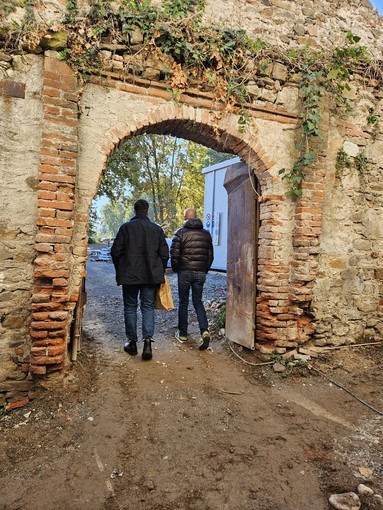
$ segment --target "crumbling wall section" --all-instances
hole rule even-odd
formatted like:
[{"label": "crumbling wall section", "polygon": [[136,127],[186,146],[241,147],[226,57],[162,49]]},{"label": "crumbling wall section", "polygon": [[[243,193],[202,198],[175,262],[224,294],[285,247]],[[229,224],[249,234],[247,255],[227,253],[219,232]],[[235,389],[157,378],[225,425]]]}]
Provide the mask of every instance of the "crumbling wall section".
[{"label": "crumbling wall section", "polygon": [[383,182],[383,137],[382,92],[373,87],[373,81],[366,83],[359,78],[359,84],[353,87],[353,110],[346,118],[333,117],[327,152],[327,163],[323,225],[323,231],[321,236],[318,274],[315,285],[312,307],[316,328],[313,338],[316,345],[336,345],[359,342],[381,341],[383,337]]},{"label": "crumbling wall section", "polygon": [[[41,94],[43,78],[43,58],[32,55],[14,57],[12,68],[9,59],[0,56],[0,67],[4,72],[0,79],[0,163],[1,169],[0,204],[0,361],[0,393],[5,396],[0,398],[0,405],[4,404],[1,398],[6,398],[9,405],[17,406],[24,399],[25,389],[31,385],[24,380],[29,369],[29,344],[27,340],[31,313],[33,286],[33,263],[35,256],[35,243],[38,200],[37,192],[40,156],[40,143],[43,113]],[[14,381],[11,385],[8,380]]]}]

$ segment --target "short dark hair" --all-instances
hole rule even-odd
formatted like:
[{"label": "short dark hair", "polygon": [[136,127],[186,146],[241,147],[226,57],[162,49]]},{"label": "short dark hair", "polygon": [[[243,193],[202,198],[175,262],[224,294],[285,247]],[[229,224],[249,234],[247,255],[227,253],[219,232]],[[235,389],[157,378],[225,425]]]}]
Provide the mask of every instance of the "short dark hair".
[{"label": "short dark hair", "polygon": [[140,199],[135,202],[134,207],[135,213],[140,214],[147,214],[149,209],[149,205],[147,201],[143,199]]}]

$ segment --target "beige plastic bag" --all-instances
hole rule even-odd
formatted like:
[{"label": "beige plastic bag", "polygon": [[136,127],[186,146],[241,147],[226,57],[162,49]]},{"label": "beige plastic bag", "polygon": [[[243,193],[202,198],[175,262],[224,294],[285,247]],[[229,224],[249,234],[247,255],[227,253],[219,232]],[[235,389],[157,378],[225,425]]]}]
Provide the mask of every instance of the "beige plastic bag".
[{"label": "beige plastic bag", "polygon": [[155,309],[164,310],[173,310],[174,308],[173,300],[172,296],[171,289],[167,276],[165,274],[165,282],[161,284],[156,290],[155,303]]}]

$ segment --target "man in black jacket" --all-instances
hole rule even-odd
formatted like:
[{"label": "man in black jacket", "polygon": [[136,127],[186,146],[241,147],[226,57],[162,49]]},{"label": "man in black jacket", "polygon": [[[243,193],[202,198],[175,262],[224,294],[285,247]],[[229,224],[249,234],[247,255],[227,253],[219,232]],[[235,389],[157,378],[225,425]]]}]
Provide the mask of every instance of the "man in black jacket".
[{"label": "man in black jacket", "polygon": [[184,216],[185,222],[181,228],[176,231],[173,237],[170,249],[171,265],[174,272],[178,274],[178,292],[179,296],[178,319],[178,328],[175,334],[176,338],[182,343],[187,342],[188,314],[188,309],[190,289],[192,290],[192,301],[197,317],[201,334],[201,343],[199,349],[202,350],[209,348],[210,337],[206,312],[202,300],[203,290],[207,274],[213,261],[213,250],[212,239],[210,233],[204,229],[201,220],[197,217],[195,208],[189,208],[185,210]]},{"label": "man in black jacket", "polygon": [[142,314],[142,333],[144,341],[144,346],[142,354],[142,359],[148,360],[152,358],[152,351],[151,344],[153,340],[154,328],[154,312],[155,292],[158,285],[164,282],[164,275],[169,255],[169,250],[162,228],[148,218],[149,203],[145,200],[141,199],[134,204],[135,215],[132,219],[121,226],[114,241],[111,251],[112,259],[115,267],[117,285],[122,285],[124,308],[125,329],[128,340],[124,345],[124,350],[131,355],[137,355],[137,318],[138,296],[140,294],[140,306]]}]

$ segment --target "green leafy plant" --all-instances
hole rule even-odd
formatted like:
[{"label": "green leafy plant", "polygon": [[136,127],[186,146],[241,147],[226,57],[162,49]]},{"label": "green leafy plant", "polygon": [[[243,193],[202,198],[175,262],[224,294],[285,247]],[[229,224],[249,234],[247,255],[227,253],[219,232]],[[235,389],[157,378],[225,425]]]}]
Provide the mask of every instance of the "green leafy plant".
[{"label": "green leafy plant", "polygon": [[374,140],[375,140],[379,131],[380,127],[379,116],[375,113],[373,108],[370,108],[367,117],[367,123],[372,129],[372,133],[371,133]]},{"label": "green leafy plant", "polygon": [[78,14],[78,7],[77,0],[67,0],[66,7],[66,13],[64,19],[64,23],[74,23]]},{"label": "green leafy plant", "polygon": [[288,171],[284,168],[278,172],[282,175],[282,179],[287,180],[290,186],[287,194],[294,198],[298,198],[302,193],[301,185],[304,179],[306,169],[317,161],[317,154],[313,147],[313,139],[321,137],[320,126],[321,121],[320,102],[324,94],[325,90],[321,83],[323,75],[322,71],[313,71],[306,69],[301,78],[300,86],[300,90],[303,106],[303,112],[301,116],[302,139],[296,147],[299,153],[299,155],[292,168]]},{"label": "green leafy plant", "polygon": [[[314,62],[309,58],[301,75],[300,90],[300,96],[302,100],[302,108],[303,112],[301,116],[302,139],[297,145],[298,157],[292,168],[288,171],[284,168],[279,171],[283,179],[287,180],[290,188],[286,194],[297,200],[302,194],[301,186],[305,176],[306,169],[317,161],[317,153],[321,148],[317,141],[321,136],[320,126],[321,122],[321,101],[327,91],[334,97],[336,107],[343,107],[346,113],[352,109],[346,93],[351,90],[348,81],[350,77],[350,70],[369,63],[371,59],[366,47],[359,45],[360,37],[354,35],[349,31],[346,35],[346,45],[335,49],[334,53],[326,58],[323,63],[319,63],[324,55],[319,55],[319,62]],[[361,155],[355,162],[357,169],[366,167],[364,159]],[[298,58],[308,54],[292,50],[290,57]]]},{"label": "green leafy plant", "polygon": [[226,307],[227,306],[223,305],[218,310],[214,320],[214,326],[217,331],[221,329],[225,328],[226,318]]},{"label": "green leafy plant", "polygon": [[204,6],[204,0],[163,0],[163,7],[165,15],[169,16],[173,19],[180,19],[184,18],[192,13],[202,13]]},{"label": "green leafy plant", "polygon": [[304,360],[293,360],[287,359],[275,351],[273,351],[270,358],[272,362],[278,363],[283,366],[287,369],[291,371],[295,368],[304,368],[308,366],[308,362]]},{"label": "green leafy plant", "polygon": [[355,166],[356,170],[360,173],[364,173],[367,167],[368,158],[367,157],[364,151],[360,151],[355,158]]},{"label": "green leafy plant", "polygon": [[342,174],[345,168],[351,168],[352,163],[351,159],[344,150],[343,148],[340,148],[337,153],[336,160],[336,177],[338,177],[339,178]]}]

